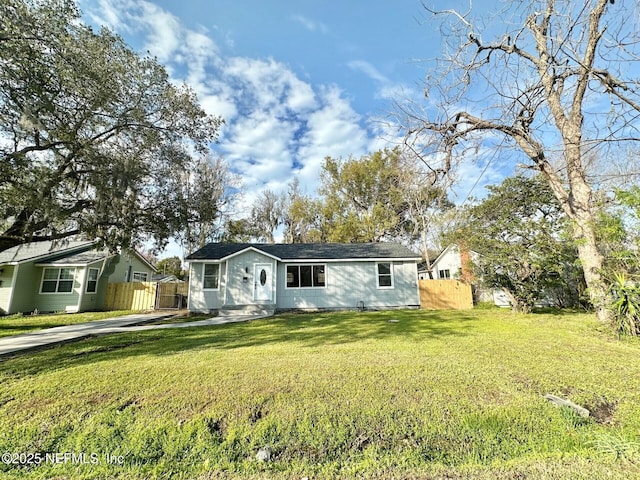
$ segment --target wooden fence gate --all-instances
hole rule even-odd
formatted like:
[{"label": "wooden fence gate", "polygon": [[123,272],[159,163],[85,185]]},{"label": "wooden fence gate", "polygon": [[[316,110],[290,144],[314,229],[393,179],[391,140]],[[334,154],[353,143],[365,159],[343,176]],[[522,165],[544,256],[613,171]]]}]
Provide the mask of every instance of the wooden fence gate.
[{"label": "wooden fence gate", "polygon": [[156,305],[156,309],[177,309],[186,308],[186,301],[188,293],[188,283],[157,283]]},{"label": "wooden fence gate", "polygon": [[419,280],[420,300],[421,309],[469,309],[473,308],[473,299],[471,285],[457,280]]},{"label": "wooden fence gate", "polygon": [[188,292],[188,283],[129,282],[125,283],[112,283],[108,284],[106,293],[104,306],[105,310],[142,310],[165,309],[176,309],[186,307],[186,300]]}]

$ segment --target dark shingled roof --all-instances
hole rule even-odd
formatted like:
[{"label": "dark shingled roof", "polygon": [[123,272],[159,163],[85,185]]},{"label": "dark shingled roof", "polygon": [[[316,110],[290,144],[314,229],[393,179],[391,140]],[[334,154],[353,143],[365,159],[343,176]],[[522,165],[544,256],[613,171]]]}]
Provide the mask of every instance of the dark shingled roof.
[{"label": "dark shingled roof", "polygon": [[420,259],[419,255],[402,245],[395,243],[305,243],[291,244],[229,243],[211,243],[188,256],[185,260],[220,260],[251,247],[282,260],[307,260],[374,259],[388,258],[393,259]]}]

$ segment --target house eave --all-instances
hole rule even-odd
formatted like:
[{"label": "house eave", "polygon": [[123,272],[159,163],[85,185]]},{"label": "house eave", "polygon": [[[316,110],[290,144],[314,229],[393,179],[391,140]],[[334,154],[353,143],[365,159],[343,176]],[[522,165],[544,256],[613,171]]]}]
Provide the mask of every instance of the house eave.
[{"label": "house eave", "polygon": [[362,258],[356,257],[348,257],[346,258],[316,258],[312,259],[300,258],[288,258],[280,260],[283,263],[316,263],[320,262],[325,263],[348,262],[369,262],[410,261],[416,261],[420,260],[420,257],[369,257],[371,258],[363,257]]},{"label": "house eave", "polygon": [[[254,249],[259,253],[284,264],[290,264],[294,263],[298,264],[305,263],[328,263],[351,262],[408,262],[417,262],[422,259],[419,257],[381,257],[359,258],[350,257],[346,258],[282,258],[282,259],[259,250]],[[191,259],[185,260],[185,263],[222,263],[250,249],[245,249],[230,255],[217,259]]]},{"label": "house eave", "polygon": [[249,251],[253,251],[277,261],[282,261],[282,259],[253,246],[249,246],[245,248],[231,254],[218,258],[191,258],[187,257],[185,260],[185,263],[221,263],[240,255],[245,253]]},{"label": "house eave", "polygon": [[70,248],[61,250],[57,250],[53,252],[48,252],[44,254],[38,255],[20,260],[5,262],[0,263],[0,266],[13,266],[31,262],[40,262],[48,258],[53,256],[55,257],[60,256],[64,257],[86,249],[92,245],[94,246],[99,242],[95,241],[93,242],[87,242],[86,244],[77,246]]}]

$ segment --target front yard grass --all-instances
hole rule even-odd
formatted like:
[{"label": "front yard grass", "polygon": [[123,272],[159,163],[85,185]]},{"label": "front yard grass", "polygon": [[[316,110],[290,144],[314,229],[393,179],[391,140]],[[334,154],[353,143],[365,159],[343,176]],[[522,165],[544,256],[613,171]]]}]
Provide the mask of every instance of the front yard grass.
[{"label": "front yard grass", "polygon": [[16,335],[43,329],[76,324],[137,313],[136,311],[99,311],[101,312],[66,313],[46,314],[42,315],[22,314],[17,314],[4,317],[0,316],[0,337]]},{"label": "front yard grass", "polygon": [[[0,453],[74,453],[77,459],[19,467],[0,463],[0,477],[12,478],[159,478],[229,479],[234,478],[408,478],[412,479],[513,478],[557,479],[640,478],[640,342],[618,340],[597,325],[591,315],[557,312],[524,316],[493,310],[449,312],[399,311],[283,315],[243,324],[138,332],[101,337],[8,359],[0,363]],[[569,410],[554,407],[543,398],[548,393],[567,398],[596,412],[595,418],[581,418]],[[257,462],[256,451],[269,444],[272,461]]]}]

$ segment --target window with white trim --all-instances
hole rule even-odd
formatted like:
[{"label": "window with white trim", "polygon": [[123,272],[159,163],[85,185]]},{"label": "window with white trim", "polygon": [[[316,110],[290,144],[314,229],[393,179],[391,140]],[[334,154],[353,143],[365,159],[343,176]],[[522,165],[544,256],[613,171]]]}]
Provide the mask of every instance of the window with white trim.
[{"label": "window with white trim", "polygon": [[380,262],[376,264],[377,284],[378,288],[393,288],[393,267],[391,262]]},{"label": "window with white trim", "polygon": [[220,264],[204,264],[203,269],[203,289],[208,290],[213,290],[219,288],[219,280]]},{"label": "window with white trim", "polygon": [[43,293],[70,293],[73,291],[73,287],[75,272],[75,268],[45,268],[43,274],[40,292]]},{"label": "window with white trim", "polygon": [[449,269],[442,269],[444,270],[439,270],[439,278],[442,279],[449,279],[451,278],[450,271]]},{"label": "window with white trim", "polygon": [[146,272],[133,272],[132,279],[133,282],[147,282],[148,280],[148,273]]},{"label": "window with white trim", "polygon": [[88,270],[86,288],[86,293],[96,293],[99,273],[99,268],[89,268]]},{"label": "window with white trim", "polygon": [[311,265],[307,264],[305,265],[287,265],[286,271],[287,275],[286,284],[286,288],[322,288],[326,287],[326,265],[320,264]]}]

